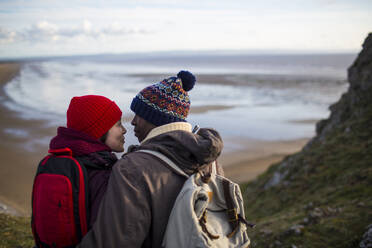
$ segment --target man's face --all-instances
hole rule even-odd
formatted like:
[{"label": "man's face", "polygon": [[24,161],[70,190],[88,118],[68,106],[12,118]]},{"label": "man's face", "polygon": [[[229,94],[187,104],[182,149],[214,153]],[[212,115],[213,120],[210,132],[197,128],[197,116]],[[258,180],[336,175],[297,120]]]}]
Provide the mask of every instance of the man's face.
[{"label": "man's face", "polygon": [[135,115],[135,116],[131,122],[131,126],[132,124],[134,127],[134,132],[136,137],[138,138],[139,142],[142,142],[146,137],[151,130],[156,127],[156,126],[151,123],[150,123],[139,116],[137,115]]}]

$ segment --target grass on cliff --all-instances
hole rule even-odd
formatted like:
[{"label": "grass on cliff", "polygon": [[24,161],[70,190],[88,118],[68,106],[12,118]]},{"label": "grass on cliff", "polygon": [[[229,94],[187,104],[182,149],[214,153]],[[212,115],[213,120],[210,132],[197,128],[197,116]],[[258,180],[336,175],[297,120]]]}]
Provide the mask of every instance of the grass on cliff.
[{"label": "grass on cliff", "polygon": [[7,247],[16,248],[26,248],[33,247],[34,244],[30,224],[30,217],[18,217],[10,216],[6,214],[0,213],[0,248],[9,248]]},{"label": "grass on cliff", "polygon": [[[282,162],[271,166],[269,170],[253,182],[242,186],[245,203],[247,219],[257,223],[257,228],[249,230],[249,235],[252,241],[252,247],[300,247],[358,247],[367,226],[372,223],[372,107],[370,107],[361,118],[347,121],[333,129],[323,141],[314,142],[309,148],[288,157]],[[283,180],[276,186],[265,190],[264,186],[278,170],[287,171]],[[280,166],[283,162],[296,166]]]}]

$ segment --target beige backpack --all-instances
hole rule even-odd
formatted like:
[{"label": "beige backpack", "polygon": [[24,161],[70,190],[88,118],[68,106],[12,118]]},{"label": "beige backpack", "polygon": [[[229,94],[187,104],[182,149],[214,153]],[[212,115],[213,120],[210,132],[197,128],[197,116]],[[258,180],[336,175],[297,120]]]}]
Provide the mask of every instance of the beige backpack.
[{"label": "beige backpack", "polygon": [[185,173],[172,161],[161,153],[148,150],[142,150],[140,151],[152,154],[165,162],[180,174],[188,178],[185,183],[178,196],[171,212],[163,240],[162,246],[166,248],[214,247],[219,248],[248,247],[250,243],[247,233],[247,226],[254,227],[254,224],[248,223],[245,219],[243,201],[239,185],[222,176],[216,174],[216,163],[213,163],[210,173],[205,174],[199,172],[189,176]]}]

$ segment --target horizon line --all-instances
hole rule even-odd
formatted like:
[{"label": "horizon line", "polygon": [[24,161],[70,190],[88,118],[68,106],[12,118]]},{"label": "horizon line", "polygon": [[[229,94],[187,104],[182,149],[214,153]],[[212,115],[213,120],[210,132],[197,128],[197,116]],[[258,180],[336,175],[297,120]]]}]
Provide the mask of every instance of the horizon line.
[{"label": "horizon line", "polygon": [[319,49],[315,50],[277,49],[225,49],[211,50],[201,49],[199,50],[195,49],[193,50],[170,50],[148,51],[124,52],[120,52],[116,53],[112,52],[102,53],[92,53],[70,54],[61,54],[39,55],[13,56],[8,56],[0,57],[0,62],[11,61],[29,61],[33,60],[56,59],[83,57],[87,57],[112,56],[135,55],[149,55],[147,56],[156,55],[178,55],[182,56],[189,55],[318,55],[357,54],[361,51],[355,49],[341,50],[323,50]]}]

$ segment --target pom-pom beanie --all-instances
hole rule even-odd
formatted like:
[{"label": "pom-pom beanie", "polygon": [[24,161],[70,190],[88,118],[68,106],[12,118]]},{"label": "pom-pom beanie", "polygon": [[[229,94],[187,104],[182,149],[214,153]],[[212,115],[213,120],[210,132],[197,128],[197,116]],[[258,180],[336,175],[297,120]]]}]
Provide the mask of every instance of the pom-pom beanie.
[{"label": "pom-pom beanie", "polygon": [[177,77],[171,77],[148,87],[140,91],[133,99],[130,107],[132,111],[142,118],[156,126],[159,126],[174,122],[185,122],[189,112],[190,106],[190,100],[187,92],[193,88],[196,81],[195,76],[191,73],[187,71],[180,71],[177,75]]},{"label": "pom-pom beanie", "polygon": [[97,139],[103,136],[115,123],[121,119],[122,112],[115,102],[103,96],[95,95],[84,95],[86,96],[74,97],[72,98],[69,106],[67,112],[67,127],[75,130],[80,131],[91,136],[92,137]]}]

